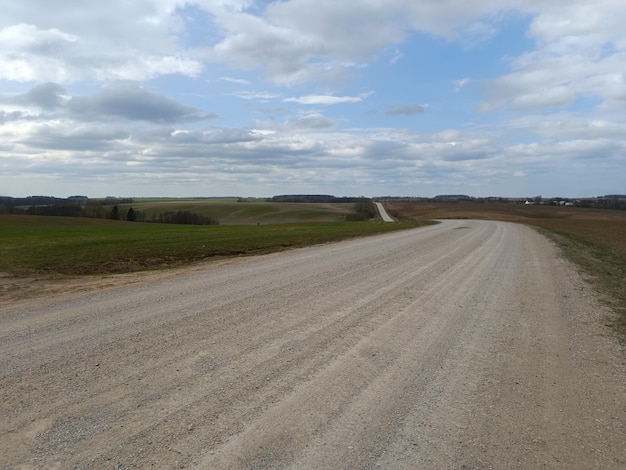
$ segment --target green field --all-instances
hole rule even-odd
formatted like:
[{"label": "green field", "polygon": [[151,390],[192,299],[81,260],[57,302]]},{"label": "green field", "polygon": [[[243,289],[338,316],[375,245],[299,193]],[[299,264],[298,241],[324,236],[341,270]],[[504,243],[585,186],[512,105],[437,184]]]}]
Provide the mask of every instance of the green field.
[{"label": "green field", "polygon": [[11,215],[0,215],[0,272],[16,275],[71,275],[124,272],[173,266],[212,258],[262,253],[409,228],[420,224],[413,222],[393,224],[378,222],[336,222],[269,225],[194,226],[128,222],[97,219]]},{"label": "green field", "polygon": [[218,220],[220,225],[241,225],[274,224],[310,222],[336,222],[343,221],[347,215],[354,212],[354,203],[309,203],[241,202],[231,199],[211,200],[144,200],[140,199],[132,204],[120,205],[120,210],[124,212],[131,207],[137,211],[143,212],[148,217],[169,211],[187,211]]}]

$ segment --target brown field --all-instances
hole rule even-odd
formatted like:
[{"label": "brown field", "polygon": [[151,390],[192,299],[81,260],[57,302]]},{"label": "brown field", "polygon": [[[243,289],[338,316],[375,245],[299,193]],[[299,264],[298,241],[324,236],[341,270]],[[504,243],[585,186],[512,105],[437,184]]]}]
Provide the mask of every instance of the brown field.
[{"label": "brown field", "polygon": [[395,201],[387,201],[385,206],[389,213],[401,219],[415,220],[426,219],[483,219],[508,221],[535,226],[558,243],[563,250],[566,256],[582,268],[596,288],[607,297],[607,300],[618,314],[618,324],[621,331],[626,335],[626,212],[617,210],[535,205],[488,203],[430,203]]}]

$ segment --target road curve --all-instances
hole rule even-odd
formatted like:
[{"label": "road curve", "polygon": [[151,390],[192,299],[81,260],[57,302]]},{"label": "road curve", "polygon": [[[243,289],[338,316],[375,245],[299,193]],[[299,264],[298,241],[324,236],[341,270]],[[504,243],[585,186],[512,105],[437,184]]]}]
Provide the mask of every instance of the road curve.
[{"label": "road curve", "polygon": [[315,469],[514,468],[623,468],[626,463],[625,365],[617,342],[604,324],[608,313],[576,272],[545,238],[525,226],[498,222],[464,220],[412,230],[187,269],[164,275],[145,274],[145,283],[3,303],[0,307],[0,468],[310,468]]}]

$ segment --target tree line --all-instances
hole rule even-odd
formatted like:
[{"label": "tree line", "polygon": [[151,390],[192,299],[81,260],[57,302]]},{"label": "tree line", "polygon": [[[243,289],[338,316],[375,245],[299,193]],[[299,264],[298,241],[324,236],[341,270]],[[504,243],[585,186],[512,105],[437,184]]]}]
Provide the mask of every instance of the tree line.
[{"label": "tree line", "polygon": [[88,200],[82,197],[73,197],[65,199],[39,196],[24,198],[18,198],[0,197],[0,214],[77,217],[108,219],[132,222],[143,222],[173,224],[200,225],[219,225],[218,219],[187,211],[168,211],[158,214],[148,215],[131,207],[127,209],[119,205],[132,203],[132,199],[126,198],[107,198],[100,200]]},{"label": "tree line", "polygon": [[172,224],[197,225],[219,225],[219,220],[214,218],[187,211],[180,210],[176,211],[168,211],[158,214],[153,214],[148,216],[143,212],[135,210],[131,207],[125,212],[120,210],[118,206],[114,206],[111,212],[111,218],[115,220],[124,220],[132,222],[142,222]]},{"label": "tree line", "polygon": [[378,216],[378,212],[373,201],[369,199],[361,198],[355,205],[355,212],[346,216],[346,221],[364,221],[374,219]]}]

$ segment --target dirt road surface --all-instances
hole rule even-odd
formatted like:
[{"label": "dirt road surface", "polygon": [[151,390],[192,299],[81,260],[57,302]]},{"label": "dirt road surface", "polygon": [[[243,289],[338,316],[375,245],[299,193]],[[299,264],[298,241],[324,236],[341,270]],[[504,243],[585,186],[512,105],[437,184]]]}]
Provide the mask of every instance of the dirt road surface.
[{"label": "dirt road surface", "polygon": [[226,469],[288,468],[293,469],[441,469],[626,468],[626,401],[624,356],[610,328],[605,325],[609,314],[583,280],[546,239],[527,227],[506,222],[446,221],[436,226],[269,255],[208,264],[166,273],[136,275],[135,283],[7,301],[0,306],[0,468],[92,469],[169,468]]},{"label": "dirt road surface", "polygon": [[374,203],[381,218],[384,222],[394,222],[394,220],[387,212],[385,208],[382,203],[378,202]]}]

